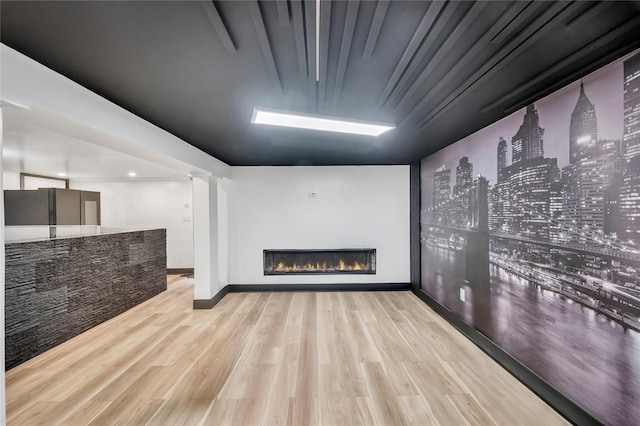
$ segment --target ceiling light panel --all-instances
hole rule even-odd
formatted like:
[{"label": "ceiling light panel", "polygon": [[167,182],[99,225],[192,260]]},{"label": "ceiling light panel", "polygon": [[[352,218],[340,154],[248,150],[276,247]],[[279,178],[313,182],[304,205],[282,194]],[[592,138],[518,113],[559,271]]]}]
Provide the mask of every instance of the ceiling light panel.
[{"label": "ceiling light panel", "polygon": [[319,53],[320,49],[320,0],[316,0],[316,38],[315,42],[316,42],[315,48],[316,64],[316,81],[320,81],[320,63],[319,65],[320,57]]},{"label": "ceiling light panel", "polygon": [[377,136],[390,130],[395,128],[394,124],[384,123],[377,123],[342,119],[337,117],[333,117],[305,114],[283,111],[265,109],[255,107],[251,122],[255,124],[262,124],[306,129],[362,135]]}]

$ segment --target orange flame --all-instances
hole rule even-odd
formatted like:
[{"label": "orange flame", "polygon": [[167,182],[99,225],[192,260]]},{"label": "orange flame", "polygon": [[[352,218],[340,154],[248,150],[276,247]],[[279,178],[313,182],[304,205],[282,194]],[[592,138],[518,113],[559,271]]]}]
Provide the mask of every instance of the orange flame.
[{"label": "orange flame", "polygon": [[317,261],[316,264],[310,263],[299,265],[295,263],[292,265],[287,265],[282,262],[274,264],[267,268],[269,271],[280,272],[310,271],[328,272],[335,271],[363,271],[368,269],[369,265],[354,261],[353,264],[346,264],[344,260],[340,259],[337,265],[333,266],[328,264],[326,261],[321,264]]}]

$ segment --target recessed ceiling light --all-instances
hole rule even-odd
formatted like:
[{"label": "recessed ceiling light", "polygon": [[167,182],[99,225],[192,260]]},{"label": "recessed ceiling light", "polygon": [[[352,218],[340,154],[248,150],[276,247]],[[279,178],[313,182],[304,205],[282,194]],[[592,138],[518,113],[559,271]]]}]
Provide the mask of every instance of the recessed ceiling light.
[{"label": "recessed ceiling light", "polygon": [[131,177],[135,177],[137,174],[134,172],[130,172],[127,174]]},{"label": "recessed ceiling light", "polygon": [[251,122],[255,124],[263,124],[316,130],[354,134],[377,136],[387,131],[395,128],[394,124],[384,123],[378,123],[354,120],[346,120],[342,118],[298,113],[266,109],[255,107],[252,116]]},{"label": "recessed ceiling light", "polygon": [[66,177],[67,175],[67,174],[63,172],[60,172],[56,174],[61,177]]}]

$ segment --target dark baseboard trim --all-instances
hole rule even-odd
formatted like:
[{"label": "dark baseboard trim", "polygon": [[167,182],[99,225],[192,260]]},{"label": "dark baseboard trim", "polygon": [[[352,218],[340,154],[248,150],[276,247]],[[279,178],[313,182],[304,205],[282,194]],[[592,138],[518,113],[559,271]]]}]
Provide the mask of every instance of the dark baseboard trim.
[{"label": "dark baseboard trim", "polygon": [[215,296],[210,299],[199,299],[193,300],[193,310],[206,309],[212,309],[216,304],[222,300],[225,295],[231,291],[229,287],[231,286],[227,285],[220,290]]},{"label": "dark baseboard trim", "polygon": [[410,290],[410,283],[375,283],[371,284],[359,283],[341,283],[339,284],[231,284],[229,291],[232,292],[315,292],[358,291],[397,291]]},{"label": "dark baseboard trim", "polygon": [[183,275],[188,274],[193,275],[194,271],[194,268],[168,268],[167,270],[167,274],[170,275]]},{"label": "dark baseboard trim", "polygon": [[420,288],[421,274],[421,257],[420,234],[421,201],[420,180],[420,161],[410,164],[410,279],[412,290],[416,290]]},{"label": "dark baseboard trim", "polygon": [[326,292],[330,291],[334,292],[339,291],[407,291],[411,289],[409,283],[400,283],[366,284],[358,283],[356,284],[252,284],[229,284],[222,288],[215,296],[210,299],[203,299],[193,300],[193,309],[211,309],[228,293],[253,292]]},{"label": "dark baseboard trim", "polygon": [[422,290],[413,289],[413,293],[487,354],[517,379],[525,385],[570,422],[577,425],[603,425],[599,421],[578,405],[572,401],[531,370],[507,353],[487,337],[467,323],[461,318],[434,299]]}]

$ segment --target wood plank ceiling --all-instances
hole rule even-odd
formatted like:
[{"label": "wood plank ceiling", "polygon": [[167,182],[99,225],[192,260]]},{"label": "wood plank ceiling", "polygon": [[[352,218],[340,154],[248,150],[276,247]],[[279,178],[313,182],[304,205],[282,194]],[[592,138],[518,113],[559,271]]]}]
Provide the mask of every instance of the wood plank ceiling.
[{"label": "wood plank ceiling", "polygon": [[[20,2],[3,0],[0,4],[1,41],[231,165],[406,164],[418,160],[640,47],[640,2],[586,1],[320,1],[318,61],[316,65],[316,4],[315,0],[235,1]],[[377,138],[250,125],[253,106],[393,122],[398,128]]]}]

